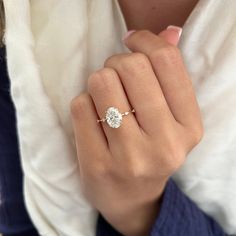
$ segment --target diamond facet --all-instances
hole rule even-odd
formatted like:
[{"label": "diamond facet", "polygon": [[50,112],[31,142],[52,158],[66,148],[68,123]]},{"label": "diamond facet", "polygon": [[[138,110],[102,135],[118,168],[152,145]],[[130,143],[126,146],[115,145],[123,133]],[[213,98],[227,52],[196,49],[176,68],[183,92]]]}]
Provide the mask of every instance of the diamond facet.
[{"label": "diamond facet", "polygon": [[108,124],[111,128],[116,128],[120,127],[122,120],[122,115],[117,108],[113,107],[109,107],[106,112],[106,116],[105,114],[106,120]]}]

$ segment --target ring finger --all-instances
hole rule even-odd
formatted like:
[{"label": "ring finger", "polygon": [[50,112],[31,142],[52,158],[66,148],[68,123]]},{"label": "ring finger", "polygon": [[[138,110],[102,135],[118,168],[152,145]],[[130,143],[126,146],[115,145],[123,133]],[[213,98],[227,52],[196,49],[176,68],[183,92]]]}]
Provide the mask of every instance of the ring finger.
[{"label": "ring finger", "polygon": [[119,54],[111,57],[106,60],[104,65],[115,70],[120,77],[123,84],[129,100],[136,112],[136,117],[137,121],[146,134],[150,135],[154,134],[158,134],[166,128],[166,124],[169,128],[169,123],[174,121],[174,118],[169,108],[164,95],[161,88],[158,80],[153,70],[151,63],[147,57],[143,54],[139,53],[128,53],[126,54]]},{"label": "ring finger", "polygon": [[[114,107],[118,108],[119,112],[123,113],[127,111],[131,111],[132,109],[127,98],[118,74],[114,70],[110,68],[103,68],[90,76],[88,80],[88,90],[93,100],[98,114],[100,119],[104,118],[106,110],[110,107]],[[135,118],[134,113],[130,112],[127,116],[122,116],[121,126],[118,128],[112,128],[105,122],[101,122],[105,133],[108,139],[109,146],[112,144],[122,144],[124,145],[139,135],[141,130]]]}]

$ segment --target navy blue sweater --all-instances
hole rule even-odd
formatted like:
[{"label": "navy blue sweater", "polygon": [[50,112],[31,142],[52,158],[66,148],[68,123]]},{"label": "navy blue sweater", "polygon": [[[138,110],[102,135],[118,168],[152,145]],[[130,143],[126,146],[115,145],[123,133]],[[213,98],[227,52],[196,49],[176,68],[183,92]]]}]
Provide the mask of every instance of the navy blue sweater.
[{"label": "navy blue sweater", "polygon": [[[20,162],[16,126],[15,108],[11,98],[9,90],[10,86],[9,80],[6,69],[5,48],[1,48],[0,51],[0,232],[5,235],[20,236],[36,236],[38,235],[26,211],[23,198],[22,187],[22,172]],[[170,178],[164,193],[160,212],[154,224],[150,233],[151,236],[221,236],[225,235],[217,223],[211,218],[202,212],[189,198],[184,195]],[[107,223],[100,214],[97,225],[97,236],[115,236],[120,234]]]}]

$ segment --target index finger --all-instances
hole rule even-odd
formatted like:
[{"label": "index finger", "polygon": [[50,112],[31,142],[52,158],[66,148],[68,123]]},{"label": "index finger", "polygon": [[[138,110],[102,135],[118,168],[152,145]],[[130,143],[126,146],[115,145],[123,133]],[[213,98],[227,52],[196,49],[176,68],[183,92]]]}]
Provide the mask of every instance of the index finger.
[{"label": "index finger", "polygon": [[200,121],[200,113],[190,78],[190,77],[186,69],[179,49],[175,46],[169,43],[161,37],[147,30],[142,30],[131,33],[124,41],[126,45],[131,51],[136,52],[140,52],[146,55],[149,59],[153,67],[153,69],[159,82],[169,107],[172,113],[176,120],[183,125],[193,125],[198,117]]}]

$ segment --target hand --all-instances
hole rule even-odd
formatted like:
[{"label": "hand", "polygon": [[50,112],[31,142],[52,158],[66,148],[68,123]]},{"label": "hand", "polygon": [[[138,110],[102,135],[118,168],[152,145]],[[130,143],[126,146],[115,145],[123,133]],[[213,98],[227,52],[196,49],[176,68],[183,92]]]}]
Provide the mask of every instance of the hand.
[{"label": "hand", "polygon": [[[124,235],[147,235],[158,212],[159,202],[168,179],[183,163],[189,151],[198,144],[203,134],[203,130],[199,110],[191,83],[178,48],[166,40],[172,33],[164,31],[158,36],[146,30],[133,32],[125,41],[126,45],[134,52],[115,55],[106,60],[103,68],[91,75],[88,80],[88,92],[83,93],[72,101],[71,106],[72,117],[75,134],[77,151],[80,166],[81,184],[84,194],[94,207],[103,215],[105,219]],[[105,110],[110,106],[115,106],[122,112],[135,108],[135,112],[123,117],[122,125],[117,129],[110,128],[106,122],[97,123],[96,120],[104,117]]]}]

